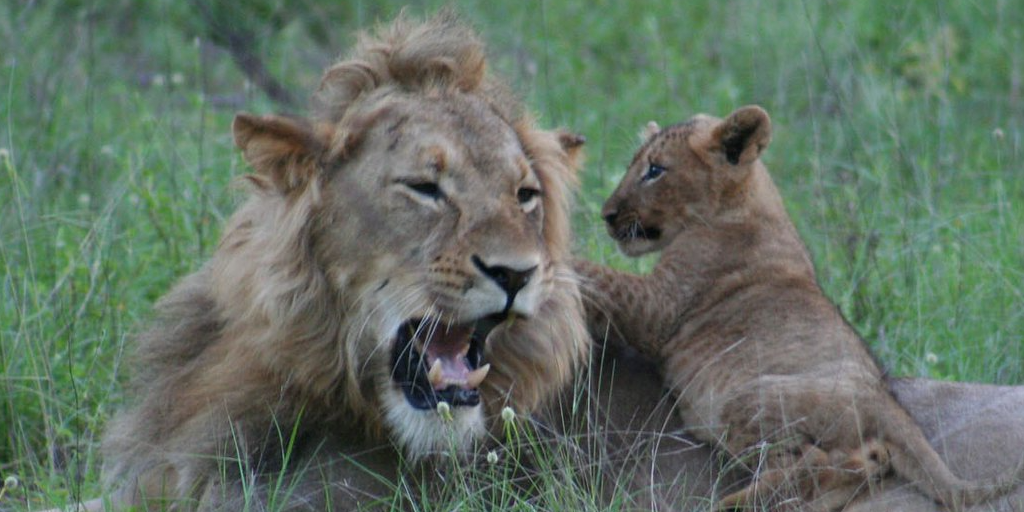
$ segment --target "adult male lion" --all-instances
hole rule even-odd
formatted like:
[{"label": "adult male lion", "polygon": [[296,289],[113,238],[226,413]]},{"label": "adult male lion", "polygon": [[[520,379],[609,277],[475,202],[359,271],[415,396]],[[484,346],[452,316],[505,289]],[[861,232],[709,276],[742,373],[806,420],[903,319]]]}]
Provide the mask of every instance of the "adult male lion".
[{"label": "adult male lion", "polygon": [[486,73],[483,48],[475,34],[447,13],[420,24],[401,19],[371,35],[363,35],[349,57],[325,71],[317,97],[316,119],[239,114],[233,123],[234,140],[253,170],[251,198],[234,213],[212,258],[197,272],[183,279],[157,306],[157,319],[140,337],[135,357],[133,403],[111,422],[105,441],[105,480],[118,490],[116,504],[217,510],[244,504],[278,508],[347,509],[382,487],[373,472],[387,479],[402,451],[409,460],[430,459],[432,453],[467,447],[483,436],[503,405],[530,412],[563,387],[589,351],[580,302],[569,266],[568,200],[575,178],[578,138],[537,128],[503,86]]}]

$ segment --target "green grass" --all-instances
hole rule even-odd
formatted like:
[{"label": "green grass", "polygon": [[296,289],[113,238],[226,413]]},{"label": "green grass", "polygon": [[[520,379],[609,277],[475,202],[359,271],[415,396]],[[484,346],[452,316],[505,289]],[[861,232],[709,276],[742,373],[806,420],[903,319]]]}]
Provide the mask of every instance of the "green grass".
[{"label": "green grass", "polygon": [[[1024,384],[1024,56],[1024,3],[1008,1],[978,2],[737,1],[715,2],[645,1],[466,1],[455,4],[489,41],[493,68],[513,82],[545,124],[568,126],[588,136],[588,158],[575,223],[580,254],[624,268],[643,269],[652,262],[624,260],[604,236],[597,213],[635,149],[637,129],[650,118],[668,124],[700,111],[722,115],[743,104],[761,103],[774,118],[774,142],[764,157],[816,262],[821,283],[895,374],[1008,384]],[[277,107],[249,85],[183,2],[7,2],[0,5],[0,373],[0,476],[17,475],[23,485],[2,495],[0,510],[35,507],[99,493],[97,443],[105,421],[123,400],[124,358],[133,330],[145,319],[153,301],[209,255],[238,194],[231,181],[245,171],[231,143],[229,123],[236,110],[270,113]],[[302,95],[314,89],[322,68],[348,47],[357,28],[395,15],[400,2],[305,2],[290,15],[274,0],[266,0],[251,15],[234,18],[257,34],[260,53],[273,73]],[[413,13],[434,11],[441,2],[412,4]]]}]

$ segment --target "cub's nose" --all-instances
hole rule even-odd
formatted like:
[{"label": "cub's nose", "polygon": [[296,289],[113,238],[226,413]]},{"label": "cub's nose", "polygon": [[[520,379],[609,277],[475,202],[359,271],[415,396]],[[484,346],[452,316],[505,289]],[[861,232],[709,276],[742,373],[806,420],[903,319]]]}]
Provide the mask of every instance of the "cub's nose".
[{"label": "cub's nose", "polygon": [[537,267],[536,265],[530,267],[525,269],[516,269],[502,265],[488,265],[478,255],[473,255],[472,260],[473,264],[480,272],[493,281],[507,293],[510,303],[519,291],[528,284]]},{"label": "cub's nose", "polygon": [[615,224],[619,212],[615,209],[608,210],[602,211],[602,216],[604,220],[609,226],[613,226]]}]

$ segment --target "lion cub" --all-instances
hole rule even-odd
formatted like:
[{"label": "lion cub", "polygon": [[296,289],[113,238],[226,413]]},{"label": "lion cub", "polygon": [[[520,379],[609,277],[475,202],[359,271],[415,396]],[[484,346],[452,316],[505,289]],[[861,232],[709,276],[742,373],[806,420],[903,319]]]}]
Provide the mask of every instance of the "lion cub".
[{"label": "lion cub", "polygon": [[988,481],[966,481],[954,475],[926,440],[919,427],[891,395],[885,376],[867,347],[818,286],[810,257],[785,211],[778,192],[759,157],[770,141],[770,119],[763,109],[749,105],[722,119],[701,115],[662,130],[651,124],[622,181],[601,211],[611,235],[628,256],[663,251],[655,269],[647,276],[626,274],[583,261],[576,264],[587,288],[590,329],[595,333],[611,333],[660,362],[683,419],[700,439],[717,444],[738,459],[751,461],[759,468],[751,485],[722,499],[718,507],[767,506],[798,498],[824,509],[840,509],[866,485],[892,469],[940,504],[955,508],[995,497],[1013,488],[1021,468]]}]

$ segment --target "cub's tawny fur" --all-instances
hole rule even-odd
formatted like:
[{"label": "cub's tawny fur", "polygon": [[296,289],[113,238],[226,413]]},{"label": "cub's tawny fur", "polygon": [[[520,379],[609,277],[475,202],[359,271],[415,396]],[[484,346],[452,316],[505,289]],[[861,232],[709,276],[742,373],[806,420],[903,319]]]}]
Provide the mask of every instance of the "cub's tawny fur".
[{"label": "cub's tawny fur", "polygon": [[[500,83],[486,73],[483,46],[473,32],[445,12],[422,24],[403,19],[362,38],[349,57],[325,71],[313,119],[239,114],[233,124],[234,139],[251,169],[251,197],[233,214],[211,259],[158,302],[155,321],[140,335],[135,351],[131,405],[112,420],[105,441],[105,478],[118,491],[116,503],[154,509],[276,509],[347,510],[370,501],[403,452],[408,461],[425,461],[454,444],[468,448],[485,434],[504,405],[529,413],[564,387],[589,352],[582,308],[569,263],[569,197],[574,185],[579,137],[539,129]],[[442,418],[435,407],[446,402],[452,418]]]},{"label": "cub's tawny fur", "polygon": [[786,213],[776,189],[759,157],[770,141],[770,120],[762,108],[745,106],[723,120],[703,115],[662,130],[652,125],[621,183],[602,209],[609,232],[627,255],[661,251],[661,258],[649,276],[630,275],[582,261],[576,265],[585,282],[591,332],[608,332],[662,362],[663,375],[677,399],[676,407],[688,427],[702,440],[718,444],[734,457],[746,460],[758,471],[751,485],[720,500],[720,508],[778,503],[794,497],[821,509],[837,509],[891,469],[936,501],[954,509],[1004,494],[1017,483],[1020,469],[1009,470],[1001,477],[985,481],[966,481],[953,474],[924,437],[919,427],[893,397],[883,373],[867,347],[819,288],[809,255]]}]

